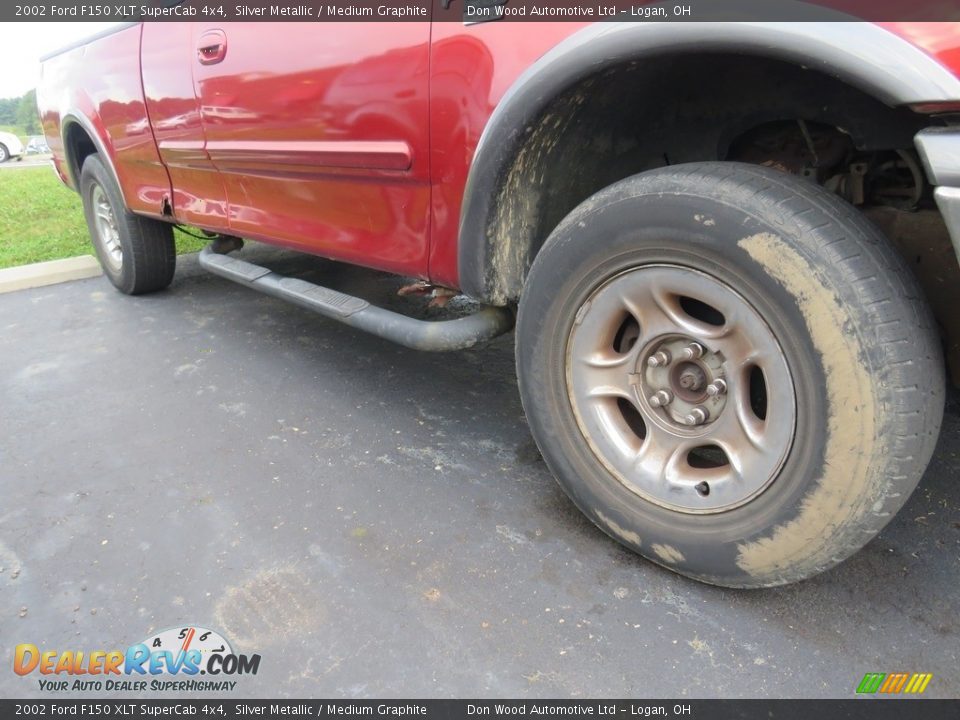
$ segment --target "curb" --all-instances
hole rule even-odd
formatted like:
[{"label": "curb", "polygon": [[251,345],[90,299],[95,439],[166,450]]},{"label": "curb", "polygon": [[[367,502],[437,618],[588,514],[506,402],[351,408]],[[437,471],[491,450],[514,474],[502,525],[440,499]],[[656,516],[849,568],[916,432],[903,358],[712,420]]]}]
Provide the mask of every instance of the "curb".
[{"label": "curb", "polygon": [[43,262],[0,270],[0,294],[61,283],[74,280],[96,277],[102,275],[102,270],[96,258],[90,254],[63,259]]}]

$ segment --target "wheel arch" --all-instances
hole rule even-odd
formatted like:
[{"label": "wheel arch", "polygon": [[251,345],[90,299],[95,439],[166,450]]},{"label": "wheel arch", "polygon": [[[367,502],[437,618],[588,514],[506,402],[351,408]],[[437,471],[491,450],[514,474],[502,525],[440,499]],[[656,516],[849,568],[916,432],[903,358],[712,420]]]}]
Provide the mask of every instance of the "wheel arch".
[{"label": "wheel arch", "polygon": [[94,153],[98,154],[116,182],[125,206],[129,206],[111,154],[96,129],[94,122],[84,113],[76,108],[63,114],[61,121],[61,132],[65,158],[69,176],[75,190],[80,191],[80,174],[86,157]]},{"label": "wheel arch", "polygon": [[[579,108],[589,106],[591,83],[608,73],[641,69],[653,61],[721,56],[775,63],[824,78],[858,96],[902,115],[877,131],[905,136],[920,127],[897,128],[914,114],[903,106],[960,99],[960,81],[928,54],[889,31],[869,23],[738,23],[678,23],[594,24],[570,36],[523,73],[501,100],[480,137],[468,177],[460,219],[458,258],[460,285],[466,293],[492,304],[507,304],[518,299],[529,265],[557,218],[545,222],[541,209],[546,199],[536,186],[544,180],[544,158],[558,147],[557,137],[567,131]],[[570,209],[600,187],[595,187],[565,209]],[[689,88],[674,88],[673,93],[689,92]],[[634,172],[658,165],[640,165]],[[865,146],[878,140],[865,137]]]}]

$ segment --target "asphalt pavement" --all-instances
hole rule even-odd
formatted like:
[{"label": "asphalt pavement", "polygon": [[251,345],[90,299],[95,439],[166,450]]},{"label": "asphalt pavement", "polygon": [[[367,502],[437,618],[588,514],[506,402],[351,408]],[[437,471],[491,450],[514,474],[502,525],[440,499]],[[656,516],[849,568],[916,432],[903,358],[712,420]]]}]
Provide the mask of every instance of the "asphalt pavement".
[{"label": "asphalt pavement", "polygon": [[[960,602],[960,505],[957,491],[959,407],[952,394],[939,449],[918,491],[878,539],[844,564],[808,582],[768,591],[729,591],[689,581],[626,551],[586,521],[558,488],[531,441],[517,393],[511,335],[482,348],[447,355],[413,352],[208,275],[188,255],[168,292],[136,298],[121,296],[102,277],[0,296],[0,697],[43,696],[36,673],[21,678],[10,670],[17,643],[59,650],[119,650],[167,628],[194,625],[219,631],[240,652],[262,656],[258,674],[239,677],[231,697],[850,697],[865,672],[931,672],[928,697],[960,696],[958,625]],[[395,299],[398,279],[316,259],[255,247],[243,252],[283,270],[424,315],[423,299]]]}]

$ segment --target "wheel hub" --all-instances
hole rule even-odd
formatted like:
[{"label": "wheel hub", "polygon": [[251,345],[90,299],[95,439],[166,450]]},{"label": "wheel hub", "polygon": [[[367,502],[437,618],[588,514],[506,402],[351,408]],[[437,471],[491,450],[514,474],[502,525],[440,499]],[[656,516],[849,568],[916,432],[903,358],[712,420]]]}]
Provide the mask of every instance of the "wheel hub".
[{"label": "wheel hub", "polygon": [[[726,406],[726,393],[708,394],[707,388],[713,385],[718,380],[724,380],[723,357],[687,334],[658,340],[639,356],[641,368],[638,373],[642,379],[641,394],[647,401],[653,413],[674,428],[706,425],[716,421]],[[649,362],[653,358],[658,358],[654,363]],[[692,415],[694,422],[689,421]]]},{"label": "wheel hub", "polygon": [[731,286],[698,270],[672,265],[649,265],[626,271],[601,284],[579,309],[568,338],[567,381],[572,407],[582,433],[594,454],[620,483],[653,503],[686,513],[708,513],[725,511],[753,500],[775,480],[793,442],[796,402],[790,370],[780,344],[757,310]]},{"label": "wheel hub", "polygon": [[99,184],[94,184],[91,195],[91,203],[93,207],[96,239],[102,247],[104,260],[115,271],[119,271],[123,262],[123,253],[116,216],[104,190]]}]

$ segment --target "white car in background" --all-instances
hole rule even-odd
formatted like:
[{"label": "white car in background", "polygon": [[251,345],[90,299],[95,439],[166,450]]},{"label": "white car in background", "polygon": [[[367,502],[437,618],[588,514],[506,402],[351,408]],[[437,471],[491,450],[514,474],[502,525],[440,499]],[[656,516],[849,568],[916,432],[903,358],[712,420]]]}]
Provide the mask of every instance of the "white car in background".
[{"label": "white car in background", "polygon": [[5,162],[12,158],[22,159],[24,148],[20,140],[16,135],[6,132],[0,132],[0,163]]}]

